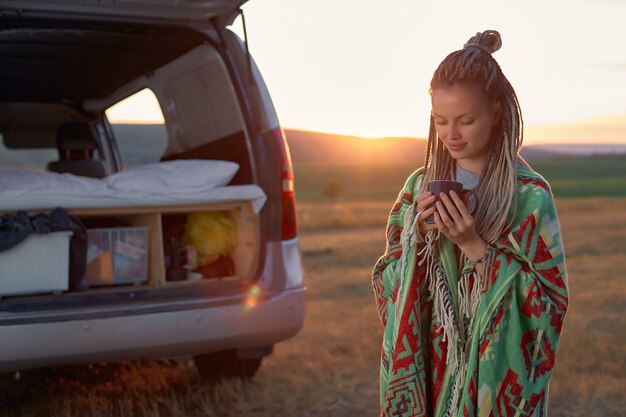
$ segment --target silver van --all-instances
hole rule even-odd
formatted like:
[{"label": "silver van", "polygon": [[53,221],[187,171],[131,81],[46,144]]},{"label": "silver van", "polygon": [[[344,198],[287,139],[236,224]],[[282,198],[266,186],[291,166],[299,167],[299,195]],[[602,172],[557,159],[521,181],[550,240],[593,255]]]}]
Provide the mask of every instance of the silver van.
[{"label": "silver van", "polygon": [[[85,271],[91,278],[68,284],[68,237],[40,236],[28,246],[24,243],[0,252],[0,373],[51,366],[143,358],[192,357],[201,375],[252,376],[276,343],[295,336],[304,325],[305,293],[299,250],[292,168],[288,147],[264,81],[244,42],[230,28],[245,0],[140,0],[118,1],[51,0],[0,0],[0,214],[11,215],[21,210],[30,215],[50,212],[58,206],[85,226],[88,244]],[[110,124],[106,111],[133,95],[147,92],[155,98],[163,116],[163,126],[144,128]],[[230,221],[231,232],[200,232],[200,247],[232,238],[231,248],[202,270],[191,245],[181,242],[194,214],[214,225],[220,215]],[[110,191],[124,173],[139,174],[144,166],[171,169],[173,162],[182,175],[172,187],[149,192],[140,184],[111,199],[99,195],[88,197],[90,190]],[[190,162],[234,167],[231,178],[201,195],[194,191],[179,200],[178,184],[209,188]],[[59,182],[69,197],[51,190],[45,181]],[[34,186],[33,191],[20,182],[25,176]],[[16,279],[27,268],[36,271]],[[237,193],[248,189],[254,196]]]}]

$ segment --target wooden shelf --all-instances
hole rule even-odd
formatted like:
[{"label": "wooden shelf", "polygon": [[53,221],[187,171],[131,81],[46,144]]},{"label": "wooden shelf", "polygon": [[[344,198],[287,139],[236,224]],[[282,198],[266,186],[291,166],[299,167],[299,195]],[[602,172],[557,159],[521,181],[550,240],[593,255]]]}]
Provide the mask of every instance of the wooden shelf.
[{"label": "wooden shelf", "polygon": [[[259,230],[258,217],[252,210],[250,201],[233,201],[231,202],[209,203],[197,203],[160,206],[123,207],[67,209],[68,213],[81,219],[108,218],[116,218],[130,227],[147,227],[149,231],[148,286],[162,286],[175,284],[166,282],[165,256],[163,238],[163,216],[208,211],[206,212],[221,211],[228,212],[236,222],[239,235],[239,243],[231,255],[236,268],[236,275],[242,278],[250,276],[259,261],[258,257],[259,241]],[[181,283],[188,284],[195,281]]]}]

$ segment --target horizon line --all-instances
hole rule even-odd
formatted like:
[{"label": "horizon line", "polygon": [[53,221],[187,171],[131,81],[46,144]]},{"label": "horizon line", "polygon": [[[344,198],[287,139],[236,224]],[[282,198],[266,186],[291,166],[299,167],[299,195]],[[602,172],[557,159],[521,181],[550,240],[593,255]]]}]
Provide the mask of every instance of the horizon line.
[{"label": "horizon line", "polygon": [[[621,134],[622,131],[626,132],[626,113],[613,113],[589,117],[568,122],[545,124],[524,125],[524,145],[528,146],[539,145],[586,145],[621,146],[626,145],[626,134]],[[330,135],[372,141],[395,139],[426,140],[428,137],[411,134],[362,135],[348,132],[319,130],[303,127],[281,125],[282,130],[314,134]],[[148,126],[155,125],[164,125],[164,120],[136,120],[123,119],[110,122],[114,125],[143,125]],[[604,138],[603,142],[593,141],[596,137]]]}]

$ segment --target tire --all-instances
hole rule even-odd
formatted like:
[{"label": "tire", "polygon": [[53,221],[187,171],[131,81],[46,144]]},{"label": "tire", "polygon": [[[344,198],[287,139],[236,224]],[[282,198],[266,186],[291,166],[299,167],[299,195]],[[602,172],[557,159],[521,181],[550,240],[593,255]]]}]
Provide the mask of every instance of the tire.
[{"label": "tire", "polygon": [[203,380],[212,381],[227,379],[251,379],[258,371],[262,362],[262,357],[258,358],[242,359],[237,357],[235,350],[228,350],[198,355],[193,357],[196,368],[200,376]]}]

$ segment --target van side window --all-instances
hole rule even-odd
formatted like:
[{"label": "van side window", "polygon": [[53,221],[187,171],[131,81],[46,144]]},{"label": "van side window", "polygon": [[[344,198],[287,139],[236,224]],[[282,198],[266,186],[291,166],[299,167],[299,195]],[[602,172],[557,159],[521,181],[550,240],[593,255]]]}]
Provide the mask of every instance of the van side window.
[{"label": "van side window", "polygon": [[146,88],[130,96],[107,109],[105,113],[107,118],[111,125],[124,167],[127,169],[147,164],[159,162],[167,147],[168,141],[163,115],[157,99],[153,92]]},{"label": "van side window", "polygon": [[40,148],[34,149],[28,148],[20,149],[10,148],[6,146],[4,138],[0,132],[0,168],[14,168],[34,170],[44,171],[48,162],[58,157],[58,153],[56,148]]}]

